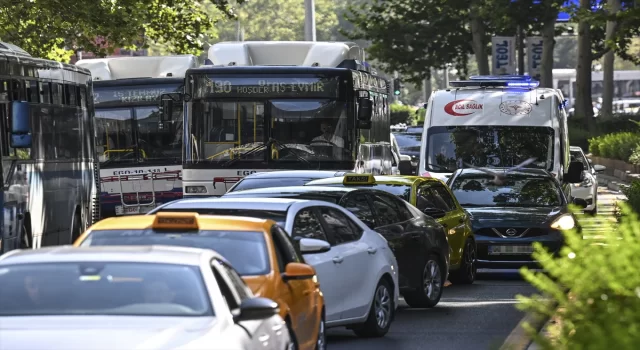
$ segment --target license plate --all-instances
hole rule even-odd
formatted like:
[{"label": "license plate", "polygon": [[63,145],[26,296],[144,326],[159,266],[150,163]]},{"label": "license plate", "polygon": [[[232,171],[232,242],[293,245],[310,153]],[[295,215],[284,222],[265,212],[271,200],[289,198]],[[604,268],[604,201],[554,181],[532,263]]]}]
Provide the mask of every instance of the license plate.
[{"label": "license plate", "polygon": [[533,247],[530,245],[497,245],[493,246],[489,246],[488,254],[490,255],[530,255],[533,251]]},{"label": "license plate", "polygon": [[136,206],[130,207],[116,206],[115,211],[116,209],[116,215],[132,215],[143,214],[147,213],[156,207],[154,206]]}]

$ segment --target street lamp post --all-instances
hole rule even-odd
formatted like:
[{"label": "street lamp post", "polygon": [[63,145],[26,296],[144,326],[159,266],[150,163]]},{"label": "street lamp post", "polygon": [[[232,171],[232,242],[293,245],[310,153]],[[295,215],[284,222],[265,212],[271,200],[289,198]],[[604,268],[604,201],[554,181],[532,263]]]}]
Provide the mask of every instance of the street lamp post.
[{"label": "street lamp post", "polygon": [[315,14],[315,7],[314,0],[305,0],[305,41],[316,41],[316,35]]}]

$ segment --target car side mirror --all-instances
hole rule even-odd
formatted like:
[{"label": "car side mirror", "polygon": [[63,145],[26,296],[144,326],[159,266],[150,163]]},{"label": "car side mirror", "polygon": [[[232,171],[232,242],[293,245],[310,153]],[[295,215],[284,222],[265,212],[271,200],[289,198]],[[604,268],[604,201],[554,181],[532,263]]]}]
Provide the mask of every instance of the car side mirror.
[{"label": "car side mirror", "polygon": [[30,106],[28,102],[14,101],[12,105],[11,132],[10,139],[10,146],[17,149],[24,148],[30,148],[32,145],[32,141],[30,117]]},{"label": "car side mirror", "polygon": [[579,198],[573,198],[573,204],[582,208],[586,208],[588,205],[588,204],[585,199]]},{"label": "car side mirror", "polygon": [[399,162],[398,169],[401,175],[412,175],[412,166],[411,161],[406,160],[402,160]]},{"label": "car side mirror", "polygon": [[425,208],[424,210],[423,208],[423,213],[435,219],[438,219],[443,217],[447,214],[446,213],[444,210],[436,208]]},{"label": "car side mirror", "polygon": [[593,165],[593,168],[596,173],[600,173],[604,171],[605,169],[606,171],[606,167],[602,165],[596,164],[597,165]]},{"label": "car side mirror", "polygon": [[581,183],[583,180],[584,164],[581,162],[571,162],[568,170],[564,175],[564,182],[569,183]]},{"label": "car side mirror", "polygon": [[301,254],[315,254],[327,252],[331,249],[331,245],[327,242],[322,240],[317,239],[305,238],[301,238],[299,241],[299,246]]},{"label": "car side mirror", "polygon": [[287,263],[284,274],[282,274],[282,279],[286,282],[292,280],[302,280],[309,279],[313,278],[316,274],[315,270],[312,266],[302,263]]},{"label": "car side mirror", "polygon": [[234,317],[234,322],[246,321],[261,320],[269,318],[278,314],[280,310],[277,303],[270,299],[258,297],[243,300],[239,307],[239,312]]}]

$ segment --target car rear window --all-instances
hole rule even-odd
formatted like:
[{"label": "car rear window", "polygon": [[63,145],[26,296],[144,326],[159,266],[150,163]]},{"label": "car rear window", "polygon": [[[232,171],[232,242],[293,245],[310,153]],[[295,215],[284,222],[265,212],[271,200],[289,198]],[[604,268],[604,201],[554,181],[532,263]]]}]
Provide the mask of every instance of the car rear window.
[{"label": "car rear window", "polygon": [[[375,185],[348,186],[350,188],[371,189],[383,191],[397,196],[405,201],[410,202],[411,190],[411,186],[402,184],[401,185],[389,184],[377,184]],[[342,184],[330,184],[326,185],[321,186],[336,187],[346,187]]]},{"label": "car rear window", "polygon": [[214,250],[226,258],[240,275],[263,275],[269,273],[271,269],[267,247],[263,232],[245,231],[219,231],[205,230],[190,232],[155,231],[147,229],[143,230],[94,230],[89,235],[79,246],[110,246],[125,245],[129,246],[152,245],[162,245],[188,247]]}]

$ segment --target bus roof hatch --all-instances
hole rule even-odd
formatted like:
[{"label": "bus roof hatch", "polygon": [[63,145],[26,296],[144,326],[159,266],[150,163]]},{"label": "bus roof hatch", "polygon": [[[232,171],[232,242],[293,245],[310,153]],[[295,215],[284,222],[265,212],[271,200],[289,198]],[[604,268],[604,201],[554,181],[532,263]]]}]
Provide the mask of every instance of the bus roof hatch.
[{"label": "bus roof hatch", "polygon": [[193,55],[178,55],[174,56],[134,56],[116,57],[93,59],[85,59],[77,61],[75,65],[88,69],[91,73],[94,80],[111,80],[141,78],[162,78],[173,77],[184,78],[185,74],[188,69],[197,67],[197,58]]}]

